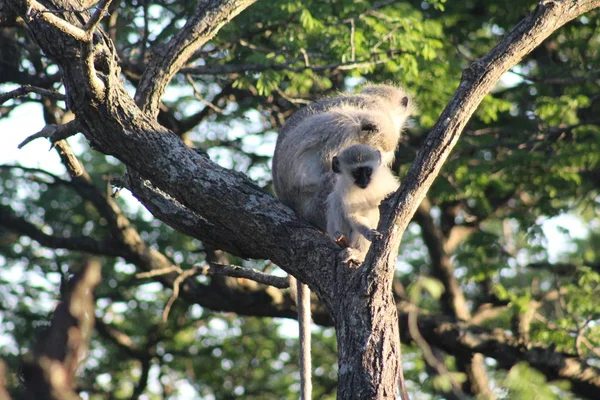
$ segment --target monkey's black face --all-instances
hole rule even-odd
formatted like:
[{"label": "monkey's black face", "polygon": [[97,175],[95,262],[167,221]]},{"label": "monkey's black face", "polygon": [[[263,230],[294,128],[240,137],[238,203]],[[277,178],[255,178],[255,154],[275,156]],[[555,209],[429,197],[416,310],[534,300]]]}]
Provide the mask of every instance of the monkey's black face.
[{"label": "monkey's black face", "polygon": [[360,167],[352,170],[352,175],[354,179],[354,183],[360,188],[365,189],[369,184],[371,179],[372,171],[372,167]]}]

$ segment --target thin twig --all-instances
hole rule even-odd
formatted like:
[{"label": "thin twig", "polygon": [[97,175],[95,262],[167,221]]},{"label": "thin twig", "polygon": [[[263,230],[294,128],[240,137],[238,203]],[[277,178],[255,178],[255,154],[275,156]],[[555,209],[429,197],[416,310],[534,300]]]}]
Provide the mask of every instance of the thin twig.
[{"label": "thin twig", "polygon": [[200,91],[190,74],[185,74],[186,78],[191,85],[193,89],[194,93],[194,97],[213,110],[218,113],[222,113],[223,109],[220,108],[204,98],[204,97],[200,95]]},{"label": "thin twig", "polygon": [[306,68],[310,68],[310,65],[309,56],[307,52],[304,48],[301,48],[300,51],[302,53],[304,60],[305,66]]},{"label": "thin twig", "polygon": [[[144,63],[146,59],[146,55],[148,47],[149,27],[149,11],[148,13],[149,4],[148,6],[149,1],[145,0],[142,5],[143,9],[143,16],[144,20],[143,35],[141,39],[140,60]],[[112,40],[115,42],[117,41]]]},{"label": "thin twig", "polygon": [[[269,70],[277,71],[280,70],[285,70],[293,72],[301,72],[307,70],[311,70],[315,72],[330,70],[334,71],[339,70],[346,70],[369,67],[387,62],[391,59],[386,57],[382,59],[371,61],[348,62],[344,63],[333,63],[322,65],[306,65],[306,59],[302,66],[294,67],[294,62],[290,62],[278,64],[264,65],[259,64],[225,65],[209,65],[186,68],[182,68],[179,72],[195,75],[208,75],[231,74],[245,72],[259,72]],[[391,54],[391,52],[388,51],[377,54],[378,55]],[[373,53],[371,56],[375,56]]]},{"label": "thin twig", "polygon": [[22,142],[18,146],[19,149],[23,148],[24,146],[28,144],[32,141],[39,138],[46,138],[50,140],[53,144],[59,141],[67,138],[74,135],[80,131],[81,127],[77,120],[73,120],[66,124],[62,125],[50,124],[46,125],[43,129],[36,133],[28,137]]},{"label": "thin twig", "polygon": [[67,186],[72,185],[72,182],[65,180],[54,174],[40,168],[24,167],[25,166],[16,165],[0,164],[0,170],[12,170],[17,169],[22,171],[28,174],[42,174],[52,178],[52,182],[42,179],[37,179],[38,182],[43,182],[47,184],[62,184]]},{"label": "thin twig", "polygon": [[95,11],[91,17],[85,25],[83,29],[86,31],[89,36],[89,40],[91,41],[93,33],[95,30],[98,24],[106,12],[112,0],[101,0]]},{"label": "thin twig", "polygon": [[185,271],[184,271],[177,277],[173,283],[173,294],[169,300],[163,312],[162,321],[166,324],[172,306],[178,297],[179,296],[180,286],[183,281],[188,278],[198,273],[198,268],[194,267],[190,269]]},{"label": "thin twig", "polygon": [[354,19],[352,19],[350,20],[351,28],[350,36],[351,54],[351,61],[354,62],[355,60],[355,23]]},{"label": "thin twig", "polygon": [[400,26],[397,26],[392,29],[391,29],[389,33],[388,33],[375,44],[372,49],[372,52],[375,52],[385,41],[389,39],[398,31],[399,27]]},{"label": "thin twig", "polygon": [[288,96],[278,87],[276,87],[275,90],[280,96],[289,102],[293,104],[302,104],[307,105],[312,103],[312,101],[303,99],[295,98]]},{"label": "thin twig", "polygon": [[164,275],[175,272],[176,272],[182,275],[183,271],[179,266],[175,265],[171,265],[171,266],[159,269],[157,269],[146,272],[139,273],[134,276],[137,278],[149,278]]},{"label": "thin twig", "polygon": [[46,89],[29,85],[24,85],[16,89],[0,95],[0,105],[4,103],[9,100],[14,99],[25,96],[30,93],[35,93],[48,98],[59,100],[65,100],[66,96],[54,90]]},{"label": "thin twig", "polygon": [[280,277],[264,273],[255,269],[231,265],[227,265],[216,263],[210,263],[210,265],[203,266],[200,270],[203,275],[209,274],[218,275],[223,275],[232,277],[248,279],[262,284],[271,286],[282,289],[289,288],[289,283],[287,277]]}]

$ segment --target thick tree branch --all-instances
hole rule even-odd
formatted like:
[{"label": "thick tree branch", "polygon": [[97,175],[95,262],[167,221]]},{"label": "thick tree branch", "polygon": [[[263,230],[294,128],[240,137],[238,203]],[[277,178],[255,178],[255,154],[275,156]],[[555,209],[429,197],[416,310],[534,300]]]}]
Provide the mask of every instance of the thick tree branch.
[{"label": "thick tree branch", "polygon": [[50,327],[39,338],[29,358],[25,363],[24,372],[26,391],[24,398],[34,400],[46,399],[51,400],[79,398],[74,393],[76,372],[82,358],[86,353],[94,322],[94,315],[95,301],[93,295],[94,289],[100,282],[101,278],[100,274],[101,268],[98,260],[88,260],[85,266],[78,272],[70,283],[71,287],[64,301],[58,305],[54,313]]},{"label": "thick tree branch", "polygon": [[454,275],[454,268],[448,255],[444,249],[444,244],[445,240],[441,231],[435,224],[431,214],[431,204],[426,197],[419,206],[415,215],[415,219],[421,227],[423,239],[428,250],[431,262],[431,266],[434,276],[441,281],[445,289],[441,299],[442,307],[447,315],[463,320],[469,320],[470,314],[463,292],[457,279]]},{"label": "thick tree branch", "polygon": [[[489,331],[475,326],[434,317],[419,317],[418,322],[419,331],[428,342],[457,357],[466,358],[477,353],[496,359],[500,368],[508,369],[520,362],[525,361],[545,375],[549,380],[562,379],[568,380],[571,384],[571,388],[576,394],[590,398],[597,398],[600,394],[600,369],[589,365],[583,360],[575,355],[557,351],[551,347],[532,346],[525,347],[515,338],[500,330]],[[409,340],[408,317],[404,315],[400,318],[400,323],[404,341]]]},{"label": "thick tree branch", "polygon": [[[79,27],[72,24],[59,16],[52,10],[50,10],[36,0],[27,0],[21,4],[26,7],[25,14],[21,16],[26,20],[41,20],[68,35],[72,38],[80,42],[86,42],[90,40],[90,35]],[[57,8],[60,10],[69,10],[73,8]]]},{"label": "thick tree branch", "polygon": [[[80,53],[66,50],[68,46],[77,46],[71,36],[40,21],[28,20],[31,31],[49,56],[56,59],[64,74],[69,104],[83,127],[83,132],[95,148],[120,159],[131,169],[142,174],[144,186],[139,178],[132,188],[153,187],[151,199],[144,196],[150,191],[132,192],[162,220],[174,226],[182,224],[181,220],[171,218],[180,215],[176,210],[195,214],[195,219],[205,221],[193,227],[190,222],[184,232],[203,241],[235,254],[247,257],[268,258],[303,281],[313,285],[312,289],[318,293],[331,291],[333,272],[329,265],[333,264],[338,249],[328,236],[299,219],[286,207],[252,183],[242,174],[234,173],[218,166],[187,147],[181,140],[138,109],[123,87],[118,70],[113,62],[114,48],[103,34],[95,38],[105,51],[96,55],[96,64],[105,65],[106,95],[104,103],[90,102],[89,98],[96,98],[93,84],[87,76],[85,62]],[[62,2],[56,1],[55,9],[70,9]],[[164,198],[159,204],[154,201],[159,197]]]},{"label": "thick tree branch", "polygon": [[137,104],[150,118],[156,118],[159,110],[160,100],[167,86],[173,77],[194,53],[198,49],[209,40],[227,23],[256,0],[209,0],[207,1],[199,1],[194,15],[189,18],[184,26],[171,40],[165,49],[155,49],[152,56],[152,61],[146,69],[138,86],[135,98]]},{"label": "thick tree branch", "polygon": [[[126,242],[120,242],[113,239],[106,241],[82,238],[84,240],[51,236],[44,233],[36,226],[16,216],[10,209],[0,206],[0,226],[12,232],[32,238],[45,247],[87,252],[93,254],[114,257],[121,257],[126,261],[136,265],[139,269],[144,270],[166,287],[172,288],[179,274],[175,271],[175,267],[163,254],[148,247],[142,242],[134,241],[138,236],[135,230],[128,232]],[[237,313],[241,315],[295,318],[297,313],[292,307],[292,299],[272,288],[256,287],[252,285],[239,284],[239,289],[231,289],[224,291],[217,286],[201,284],[193,279],[186,279],[180,286],[180,297],[191,303],[197,304],[214,311],[224,311]],[[314,321],[323,325],[331,325],[331,320],[329,313],[322,308],[313,303]],[[273,277],[277,286],[283,286],[282,278]]]},{"label": "thick tree branch", "polygon": [[[65,185],[77,191],[82,198],[92,203],[107,222],[111,233],[111,240],[95,240],[91,238],[63,238],[45,234],[36,226],[15,215],[9,208],[0,208],[0,225],[13,232],[30,237],[46,247],[88,252],[94,254],[121,257],[144,271],[150,271],[166,287],[172,287],[180,274],[175,271],[175,266],[163,254],[148,247],[112,198],[108,197],[104,191],[98,189],[84,170],[82,175],[69,182],[43,170],[32,168],[9,166],[0,166],[4,169],[19,169],[29,173],[46,174],[53,182]],[[296,314],[290,307],[291,302],[289,298],[271,291],[253,287],[253,285],[239,284],[239,289],[229,290],[225,293],[217,286],[203,285],[193,280],[187,280],[180,287],[180,296],[188,301],[216,311],[227,310],[236,312],[242,315],[254,315],[292,317]],[[315,308],[315,320],[323,323],[330,320],[328,313]],[[178,215],[184,221],[188,221],[192,224],[198,220],[191,213],[183,213]],[[273,277],[277,286],[283,286],[282,278]]]}]

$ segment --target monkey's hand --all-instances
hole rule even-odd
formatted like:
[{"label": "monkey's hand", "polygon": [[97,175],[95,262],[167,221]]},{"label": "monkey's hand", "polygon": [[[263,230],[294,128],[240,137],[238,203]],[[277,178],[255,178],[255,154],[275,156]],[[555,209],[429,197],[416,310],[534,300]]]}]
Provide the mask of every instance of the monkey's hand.
[{"label": "monkey's hand", "polygon": [[368,226],[358,222],[355,222],[354,225],[355,229],[363,236],[369,241],[373,242],[373,241],[381,239],[383,235],[375,229],[372,229],[368,227]]},{"label": "monkey's hand", "polygon": [[372,242],[378,240],[380,240],[383,236],[380,232],[375,229],[370,229],[372,230],[367,231],[365,235],[364,234],[365,238]]}]

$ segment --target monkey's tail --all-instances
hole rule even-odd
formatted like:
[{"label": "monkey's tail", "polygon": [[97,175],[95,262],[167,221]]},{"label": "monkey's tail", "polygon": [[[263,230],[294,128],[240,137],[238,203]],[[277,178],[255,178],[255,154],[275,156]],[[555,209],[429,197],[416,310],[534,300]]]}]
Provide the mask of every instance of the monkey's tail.
[{"label": "monkey's tail", "polygon": [[312,400],[312,388],[311,373],[312,369],[311,362],[311,321],[310,298],[310,291],[308,286],[297,280],[297,302],[299,329],[300,353],[301,400]]}]

